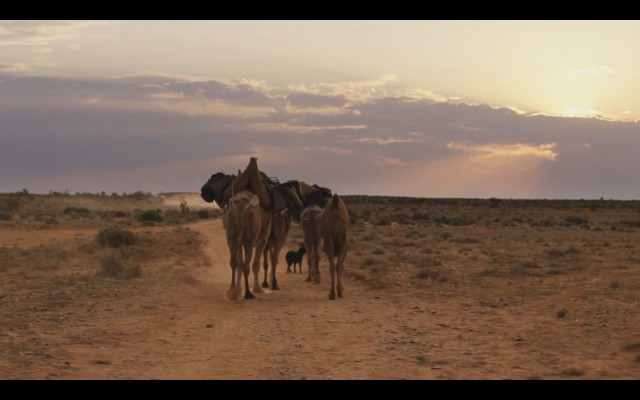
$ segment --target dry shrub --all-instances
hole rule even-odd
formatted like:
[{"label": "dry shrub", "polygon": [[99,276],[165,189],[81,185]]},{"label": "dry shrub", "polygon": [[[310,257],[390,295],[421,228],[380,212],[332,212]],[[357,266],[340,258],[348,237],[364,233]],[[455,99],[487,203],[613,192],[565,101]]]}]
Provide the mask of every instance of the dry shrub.
[{"label": "dry shrub", "polygon": [[99,231],[96,237],[97,243],[104,247],[108,247],[117,248],[121,246],[134,244],[136,241],[136,236],[132,231],[115,227],[116,228],[106,228]]},{"label": "dry shrub", "polygon": [[127,266],[123,264],[122,260],[114,255],[107,255],[101,259],[99,275],[107,277],[127,280],[129,279],[140,278],[142,275],[142,268],[138,265]]},{"label": "dry shrub", "polygon": [[430,279],[435,282],[443,282],[447,281],[447,276],[439,270],[433,268],[427,267],[421,267],[416,274],[415,277],[422,280]]},{"label": "dry shrub", "polygon": [[100,268],[101,275],[108,277],[116,277],[121,274],[124,269],[124,265],[120,261],[119,259],[112,255],[109,255],[102,258]]}]

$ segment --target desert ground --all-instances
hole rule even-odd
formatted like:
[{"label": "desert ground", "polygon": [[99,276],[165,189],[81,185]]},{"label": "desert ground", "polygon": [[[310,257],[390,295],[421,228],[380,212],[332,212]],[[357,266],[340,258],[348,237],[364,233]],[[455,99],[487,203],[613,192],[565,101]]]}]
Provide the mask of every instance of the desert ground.
[{"label": "desert ground", "polygon": [[280,290],[259,292],[256,300],[229,301],[225,296],[230,280],[229,258],[219,209],[206,208],[193,193],[153,196],[146,194],[65,194],[33,195],[25,192],[0,195],[0,380],[47,379],[347,379],[519,379],[640,379],[640,201],[566,200],[434,199],[362,196],[344,196],[351,215],[349,250],[346,260],[345,298],[327,301],[329,276],[326,256],[321,261],[321,283],[305,283],[307,257],[303,263],[304,274],[287,274],[284,254],[302,244],[301,229],[295,223],[277,267]]}]

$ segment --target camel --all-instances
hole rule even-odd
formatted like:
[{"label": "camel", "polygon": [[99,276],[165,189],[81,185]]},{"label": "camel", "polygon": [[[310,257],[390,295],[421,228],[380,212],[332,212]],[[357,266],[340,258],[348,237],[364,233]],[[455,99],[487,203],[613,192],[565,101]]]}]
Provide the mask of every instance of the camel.
[{"label": "camel", "polygon": [[[249,289],[248,283],[249,267],[251,263],[254,276],[253,293],[263,292],[258,282],[260,256],[264,256],[265,286],[268,265],[267,254],[271,252],[272,268],[272,290],[279,289],[275,274],[279,253],[287,238],[290,222],[288,217],[283,217],[285,211],[297,217],[302,209],[302,204],[296,192],[288,187],[276,184],[257,168],[257,159],[252,157],[244,172],[239,172],[238,177],[217,172],[201,187],[201,197],[208,202],[214,201],[224,210],[223,221],[230,253],[230,264],[232,271],[232,280],[227,296],[235,301],[241,294],[240,280],[241,274],[245,273],[245,299],[255,298]],[[255,255],[252,254],[255,247]]]},{"label": "camel", "polygon": [[263,258],[264,278],[262,287],[267,288],[269,285],[267,278],[269,261],[270,259],[272,267],[271,280],[271,290],[279,290],[279,287],[276,276],[276,271],[279,255],[288,237],[291,225],[291,218],[298,219],[302,209],[303,205],[296,190],[291,189],[290,185],[280,184],[271,190],[271,202],[274,212],[272,216],[271,232],[269,238],[268,243],[264,251]]},{"label": "camel", "polygon": [[348,247],[348,231],[349,217],[348,210],[343,200],[335,193],[325,207],[322,215],[321,226],[321,234],[324,245],[324,250],[329,261],[330,267],[331,283],[328,297],[330,301],[336,299],[336,290],[338,297],[343,297],[344,288],[343,285],[344,263]]},{"label": "camel", "polygon": [[[271,290],[279,290],[279,287],[276,276],[276,269],[280,252],[286,241],[291,227],[291,223],[287,210],[283,213],[277,213],[272,216],[271,226],[271,230],[267,245],[264,250],[263,259],[264,279],[262,285],[263,288],[271,287]],[[271,261],[272,268],[271,279],[271,284],[270,286],[267,278],[268,274],[269,261]]]},{"label": "camel", "polygon": [[331,197],[331,190],[317,185],[309,185],[304,182],[299,182],[298,185],[302,193],[303,203],[305,207],[300,216],[300,223],[302,227],[304,241],[307,254],[308,275],[305,281],[309,282],[320,283],[320,272],[319,268],[321,239],[320,226],[320,221],[322,209]]},{"label": "camel", "polygon": [[309,282],[320,283],[320,275],[319,266],[321,238],[321,223],[322,208],[317,205],[312,205],[305,207],[300,217],[303,234],[304,243],[307,255],[308,275],[305,281]]},{"label": "camel", "polygon": [[244,299],[254,299],[255,295],[251,292],[248,281],[250,270],[250,264],[252,264],[254,279],[253,293],[263,292],[258,281],[260,265],[260,257],[263,253],[267,243],[271,229],[271,218],[269,214],[260,204],[259,198],[248,190],[244,190],[232,197],[224,215],[224,224],[230,255],[230,266],[232,270],[231,283],[226,296],[232,300],[237,300],[241,294],[240,278],[243,274],[245,286]]},{"label": "camel", "polygon": [[227,206],[232,194],[232,188],[231,183],[235,180],[235,175],[229,175],[219,172],[212,175],[202,187],[201,190],[201,196],[207,203],[215,202],[223,211]]},{"label": "camel", "polygon": [[[257,158],[252,157],[246,169],[236,177],[219,173],[213,175],[201,189],[201,197],[208,202],[215,201],[220,207],[224,207],[223,224],[226,234],[230,255],[230,265],[232,272],[231,285],[227,293],[228,298],[234,300],[238,299],[241,293],[240,278],[244,273],[245,287],[244,299],[254,299],[255,297],[249,288],[248,279],[251,263],[254,275],[254,283],[253,292],[258,293],[263,291],[258,282],[260,256],[266,247],[271,229],[271,210],[263,206],[271,206],[271,200],[268,196],[268,188],[264,181],[266,176],[257,169]],[[255,247],[255,256],[253,253]]]}]

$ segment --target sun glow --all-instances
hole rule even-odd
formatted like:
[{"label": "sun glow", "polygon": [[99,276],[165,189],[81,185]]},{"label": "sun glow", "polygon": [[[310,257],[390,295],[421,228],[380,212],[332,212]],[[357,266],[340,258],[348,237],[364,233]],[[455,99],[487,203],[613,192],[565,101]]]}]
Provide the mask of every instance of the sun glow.
[{"label": "sun glow", "polygon": [[572,104],[572,105],[567,106],[561,116],[570,117],[597,117],[600,113],[596,110],[589,108],[582,108]]}]

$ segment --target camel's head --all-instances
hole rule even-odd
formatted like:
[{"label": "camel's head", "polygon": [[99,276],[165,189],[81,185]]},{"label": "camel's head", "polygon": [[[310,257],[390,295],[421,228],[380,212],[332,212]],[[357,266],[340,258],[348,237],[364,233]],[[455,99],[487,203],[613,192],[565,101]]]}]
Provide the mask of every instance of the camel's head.
[{"label": "camel's head", "polygon": [[329,200],[332,198],[332,193],[331,189],[325,187],[321,187],[315,184],[311,186],[311,190],[307,195],[307,205],[314,204],[318,205],[322,208],[324,208]]},{"label": "camel's head", "polygon": [[218,172],[210,177],[208,181],[202,186],[201,191],[201,196],[205,201],[210,203],[214,201],[221,207],[224,207],[224,193],[226,188],[230,185],[233,180],[234,176]]}]

